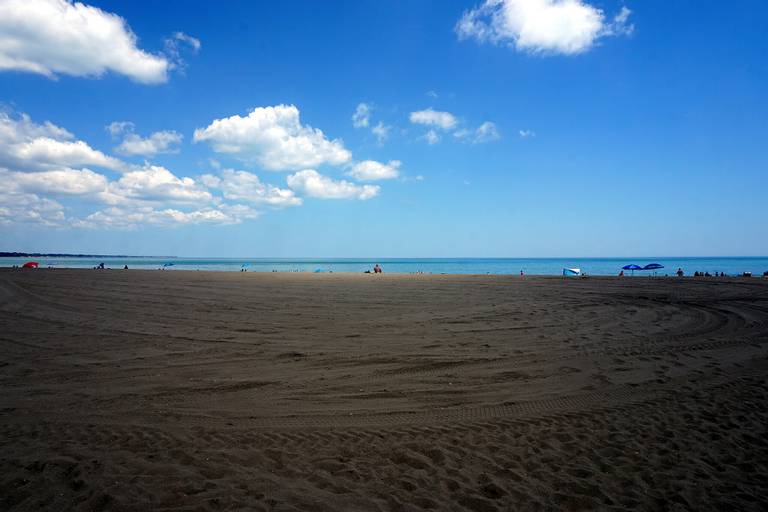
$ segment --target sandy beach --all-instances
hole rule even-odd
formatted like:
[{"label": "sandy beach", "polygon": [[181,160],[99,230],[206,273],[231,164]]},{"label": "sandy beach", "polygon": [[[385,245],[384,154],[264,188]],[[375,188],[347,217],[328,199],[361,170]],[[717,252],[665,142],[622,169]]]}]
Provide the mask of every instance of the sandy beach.
[{"label": "sandy beach", "polygon": [[1,269],[0,278],[0,510],[474,510],[765,510],[768,505],[768,279],[618,278],[567,279],[551,277],[390,275],[59,270],[17,271]]}]

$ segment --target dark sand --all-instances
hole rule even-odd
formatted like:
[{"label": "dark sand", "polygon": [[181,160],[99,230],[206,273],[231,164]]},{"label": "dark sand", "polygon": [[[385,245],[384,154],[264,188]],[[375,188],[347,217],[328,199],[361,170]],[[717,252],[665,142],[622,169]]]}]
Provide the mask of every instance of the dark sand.
[{"label": "dark sand", "polygon": [[480,510],[766,510],[768,506],[768,281],[757,279],[544,278],[448,276],[332,275],[73,270],[0,271],[0,510]]}]

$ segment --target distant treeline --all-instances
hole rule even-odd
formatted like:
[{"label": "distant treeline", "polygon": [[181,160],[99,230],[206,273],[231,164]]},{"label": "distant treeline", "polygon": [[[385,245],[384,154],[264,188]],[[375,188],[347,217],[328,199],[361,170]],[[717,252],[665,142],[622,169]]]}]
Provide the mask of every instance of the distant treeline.
[{"label": "distant treeline", "polygon": [[12,252],[0,252],[0,257],[65,257],[102,258],[127,258],[133,256],[123,255],[106,255],[84,254],[49,253],[34,253]]}]

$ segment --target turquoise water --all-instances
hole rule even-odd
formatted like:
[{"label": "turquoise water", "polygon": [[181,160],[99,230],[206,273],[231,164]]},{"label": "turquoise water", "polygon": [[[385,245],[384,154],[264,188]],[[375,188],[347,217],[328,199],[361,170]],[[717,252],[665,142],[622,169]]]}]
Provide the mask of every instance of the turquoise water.
[{"label": "turquoise water", "polygon": [[[125,265],[135,269],[157,269],[168,263],[174,263],[167,270],[193,270],[238,271],[245,265],[248,271],[268,272],[275,271],[313,272],[319,269],[325,272],[363,272],[371,269],[378,262],[386,273],[483,274],[518,274],[522,270],[529,275],[561,275],[563,268],[579,268],[590,275],[617,275],[623,265],[633,263],[642,266],[649,263],[659,263],[665,266],[656,275],[673,274],[680,266],[688,276],[696,271],[734,275],[750,272],[756,277],[768,270],[768,257],[722,257],[700,258],[663,257],[613,258],[418,258],[414,259],[396,258],[371,259],[367,258],[297,258],[293,259],[275,258],[160,258],[138,257],[95,258],[43,258],[0,258],[0,266],[20,265],[29,260],[38,261],[42,268],[51,265],[61,268],[92,268],[103,262],[108,268],[121,268]],[[635,272],[635,275],[650,275],[652,272]]]}]

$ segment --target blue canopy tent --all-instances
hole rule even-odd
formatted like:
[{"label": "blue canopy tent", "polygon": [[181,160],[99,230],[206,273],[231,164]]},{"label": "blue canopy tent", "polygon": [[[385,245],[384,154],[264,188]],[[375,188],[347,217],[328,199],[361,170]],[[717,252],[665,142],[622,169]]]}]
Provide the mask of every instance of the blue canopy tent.
[{"label": "blue canopy tent", "polygon": [[643,270],[643,267],[640,266],[635,264],[629,264],[622,267],[623,270],[630,270],[632,273],[633,276],[635,270]]}]

